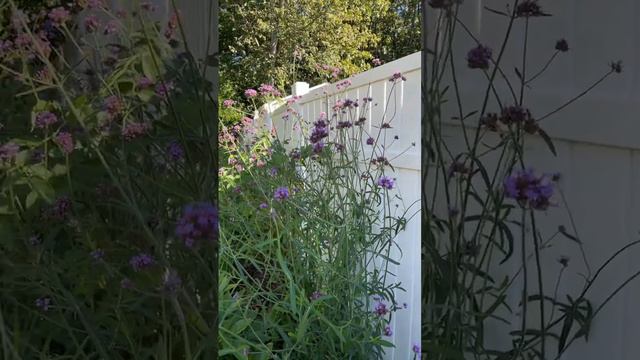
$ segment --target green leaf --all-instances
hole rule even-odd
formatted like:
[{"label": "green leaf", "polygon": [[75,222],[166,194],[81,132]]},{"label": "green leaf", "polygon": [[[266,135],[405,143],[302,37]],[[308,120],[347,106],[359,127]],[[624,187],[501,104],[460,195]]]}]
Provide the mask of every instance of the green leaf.
[{"label": "green leaf", "polygon": [[55,195],[55,191],[51,185],[47,182],[37,178],[30,180],[31,189],[38,193],[38,195],[44,199],[48,202],[52,201]]},{"label": "green leaf", "polygon": [[35,202],[37,201],[38,197],[38,193],[34,191],[31,191],[27,196],[25,201],[25,205],[27,209],[32,207]]},{"label": "green leaf", "polygon": [[234,333],[239,335],[243,331],[252,324],[252,319],[249,319],[245,318],[236,322],[230,329],[230,331]]},{"label": "green leaf", "polygon": [[54,176],[61,176],[66,174],[67,172],[67,168],[65,165],[59,164],[55,164],[51,171],[51,172],[53,175]]}]

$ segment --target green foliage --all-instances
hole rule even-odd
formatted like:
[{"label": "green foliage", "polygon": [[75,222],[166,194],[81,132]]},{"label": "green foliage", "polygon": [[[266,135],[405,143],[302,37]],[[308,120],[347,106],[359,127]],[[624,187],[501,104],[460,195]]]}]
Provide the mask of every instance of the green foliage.
[{"label": "green foliage", "polygon": [[221,79],[232,84],[237,96],[241,95],[241,90],[257,86],[262,83],[271,83],[283,90],[295,81],[319,82],[326,79],[317,67],[325,64],[341,68],[346,76],[368,69],[372,56],[368,49],[375,47],[381,37],[371,30],[375,16],[389,9],[389,0],[322,0],[300,1],[287,0],[269,1],[247,1],[225,0],[220,3],[220,21]]}]

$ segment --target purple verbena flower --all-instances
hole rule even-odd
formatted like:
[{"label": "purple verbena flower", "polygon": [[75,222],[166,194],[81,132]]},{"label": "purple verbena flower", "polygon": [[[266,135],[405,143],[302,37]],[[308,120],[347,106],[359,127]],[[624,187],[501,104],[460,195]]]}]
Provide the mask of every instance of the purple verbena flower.
[{"label": "purple verbena flower", "polygon": [[388,309],[385,303],[381,301],[379,301],[376,305],[373,312],[379,316],[383,316],[387,314],[389,310]]},{"label": "purple verbena flower", "polygon": [[210,203],[193,203],[185,206],[182,216],[178,221],[175,229],[176,235],[182,239],[187,247],[192,247],[197,240],[213,240],[217,239],[218,223],[218,210]]},{"label": "purple verbena flower", "polygon": [[103,34],[106,35],[110,35],[117,32],[118,28],[118,25],[116,21],[114,20],[110,20],[112,21],[107,22],[103,30]]},{"label": "purple verbena flower", "polygon": [[175,12],[172,12],[169,19],[164,35],[166,39],[172,39],[174,36],[176,31],[179,26],[179,14]]},{"label": "purple verbena flower", "polygon": [[244,95],[249,98],[252,98],[257,96],[258,92],[254,89],[247,89],[244,91]]},{"label": "purple verbena flower", "polygon": [[133,289],[135,285],[134,285],[133,281],[128,278],[123,278],[120,283],[121,288],[126,289]]},{"label": "purple verbena flower", "polygon": [[325,146],[325,144],[321,141],[314,144],[313,144],[312,148],[314,153],[317,154],[321,153]]},{"label": "purple verbena flower", "polygon": [[50,298],[48,297],[41,297],[35,300],[35,306],[42,310],[43,311],[48,311],[50,307],[52,302]]},{"label": "purple verbena flower", "polygon": [[301,159],[301,153],[299,149],[293,149],[292,151],[291,149],[290,155],[289,155],[292,160],[297,160]]},{"label": "purple verbena flower", "polygon": [[141,8],[146,11],[154,12],[156,10],[156,6],[150,1],[145,1],[141,2]]},{"label": "purple verbena flower", "polygon": [[13,142],[9,142],[0,146],[0,162],[9,161],[15,158],[18,153],[21,147]]},{"label": "purple verbena flower", "polygon": [[184,158],[185,154],[184,150],[181,144],[176,141],[172,141],[167,148],[167,153],[172,160],[174,161],[178,161]]},{"label": "purple verbena flower", "polygon": [[517,105],[513,105],[502,109],[501,118],[500,116],[500,121],[506,125],[518,123],[523,123],[527,121],[532,119],[530,111]]},{"label": "purple verbena flower", "polygon": [[74,141],[71,133],[64,131],[60,131],[53,140],[60,148],[64,155],[68,155],[72,153],[75,147]]},{"label": "purple verbena flower", "polygon": [[125,141],[130,141],[140,137],[144,136],[148,133],[149,129],[149,125],[144,123],[127,123],[122,130],[122,135]]},{"label": "purple verbena flower", "polygon": [[321,297],[325,295],[321,292],[316,290],[316,291],[313,292],[310,297],[310,300],[315,301],[319,299]]},{"label": "purple verbena flower", "polygon": [[275,96],[280,96],[281,94],[275,87],[274,85],[270,84],[261,84],[258,88],[259,93],[264,96],[270,95]]},{"label": "purple verbena flower", "polygon": [[115,95],[111,95],[104,100],[104,107],[106,111],[109,115],[110,117],[114,117],[122,112],[124,108],[124,104],[122,100],[117,96]]},{"label": "purple verbena flower", "polygon": [[275,191],[273,196],[275,200],[282,201],[288,198],[289,198],[289,191],[287,187],[278,187]]},{"label": "purple verbena flower", "polygon": [[309,141],[313,144],[320,142],[322,139],[329,136],[328,122],[321,118],[315,122],[314,122]]},{"label": "purple verbena flower", "polygon": [[152,87],[154,83],[153,82],[152,80],[145,76],[142,76],[142,77],[138,79],[136,83],[136,87],[139,89],[146,89]]},{"label": "purple verbena flower", "polygon": [[91,9],[101,8],[105,8],[105,6],[103,2],[103,0],[88,0],[88,7]]},{"label": "purple verbena flower", "polygon": [[562,52],[566,52],[570,49],[569,48],[567,40],[563,39],[561,39],[556,42],[555,49]]},{"label": "purple verbena flower", "polygon": [[135,255],[130,259],[129,263],[135,272],[138,272],[155,264],[155,262],[154,258],[150,255],[146,253],[141,253],[137,255]]},{"label": "purple verbena flower", "polygon": [[373,145],[375,140],[371,137],[369,137],[368,139],[367,137],[366,144],[369,145]]},{"label": "purple verbena flower", "polygon": [[72,203],[70,199],[66,196],[62,196],[58,198],[55,201],[48,210],[48,217],[55,220],[62,220],[66,218],[70,213],[72,209]]},{"label": "purple verbena flower", "polygon": [[169,94],[174,88],[174,86],[172,82],[161,82],[156,85],[155,90],[156,94],[163,99],[167,99]]},{"label": "purple verbena flower", "polygon": [[402,74],[402,73],[398,71],[396,72],[395,72],[389,80],[389,81],[394,82],[398,80],[406,81],[406,79]]},{"label": "purple verbena flower", "polygon": [[231,99],[225,99],[223,102],[223,106],[227,108],[228,108],[232,107],[235,103],[235,101]]},{"label": "purple verbena flower", "polygon": [[412,348],[412,351],[417,354],[421,354],[421,348],[419,344],[414,344]]},{"label": "purple verbena flower", "polygon": [[67,10],[63,7],[56,7],[50,11],[48,15],[49,19],[50,19],[58,25],[62,25],[70,19],[70,14],[68,10]]},{"label": "purple verbena flower", "polygon": [[554,188],[553,183],[547,175],[538,176],[534,175],[533,169],[527,169],[518,172],[507,177],[504,182],[505,197],[516,199],[521,206],[539,210],[545,210],[550,204],[550,199],[554,192]]},{"label": "purple verbena flower", "polygon": [[490,60],[492,55],[492,50],[488,47],[482,45],[478,45],[478,46],[470,50],[467,55],[467,60],[469,68],[474,69],[488,69],[490,64]]},{"label": "purple verbena flower", "polygon": [[53,113],[48,111],[44,111],[39,113],[36,117],[35,122],[36,127],[41,128],[45,128],[56,123],[58,120],[57,116]]},{"label": "purple verbena flower", "polygon": [[391,178],[387,176],[381,176],[377,181],[377,185],[388,190],[389,190],[393,189],[394,185],[394,180]]},{"label": "purple verbena flower", "polygon": [[99,18],[95,15],[90,15],[85,18],[84,23],[84,27],[86,32],[89,33],[93,33],[97,30],[100,25]]},{"label": "purple verbena flower", "polygon": [[104,250],[97,248],[99,249],[93,250],[95,251],[90,252],[90,256],[96,261],[99,261],[103,259],[105,254],[104,251]]},{"label": "purple verbena flower", "polygon": [[538,3],[538,0],[526,0],[520,3],[519,3],[516,9],[516,17],[530,17],[549,16],[549,14],[544,13]]},{"label": "purple verbena flower", "polygon": [[268,204],[263,202],[263,204],[262,202],[259,206],[260,209],[266,209],[268,208]]},{"label": "purple verbena flower", "polygon": [[392,336],[393,334],[391,327],[392,326],[386,325],[388,326],[385,326],[383,334],[388,337]]}]

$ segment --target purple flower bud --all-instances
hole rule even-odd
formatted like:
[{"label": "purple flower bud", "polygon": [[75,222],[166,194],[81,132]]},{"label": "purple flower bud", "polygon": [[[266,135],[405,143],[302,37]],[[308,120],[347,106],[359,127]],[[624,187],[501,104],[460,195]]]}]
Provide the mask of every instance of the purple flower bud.
[{"label": "purple flower bud", "polygon": [[39,308],[43,311],[48,311],[51,305],[51,299],[48,297],[41,297],[35,300],[35,306]]},{"label": "purple flower bud", "polygon": [[121,280],[120,284],[121,288],[126,289],[133,289],[135,285],[134,284],[129,278],[125,278]]},{"label": "purple flower bud", "polygon": [[172,161],[178,161],[184,158],[185,155],[183,147],[176,141],[172,141],[167,148],[167,152]]},{"label": "purple flower bud", "polygon": [[565,39],[561,39],[556,42],[555,49],[562,52],[567,52],[569,49],[568,43]]},{"label": "purple flower bud", "polygon": [[90,255],[95,261],[99,261],[103,259],[105,254],[103,250],[101,249],[96,249],[90,253]]},{"label": "purple flower bud", "polygon": [[154,258],[150,255],[146,253],[141,253],[139,254],[134,256],[130,259],[129,263],[133,269],[134,271],[138,272],[152,266],[155,262]]}]

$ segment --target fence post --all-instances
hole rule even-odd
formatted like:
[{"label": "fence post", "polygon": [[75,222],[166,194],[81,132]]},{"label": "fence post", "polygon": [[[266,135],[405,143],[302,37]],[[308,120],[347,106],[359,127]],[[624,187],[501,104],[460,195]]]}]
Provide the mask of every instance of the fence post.
[{"label": "fence post", "polygon": [[292,86],[292,95],[295,96],[302,96],[308,93],[309,91],[309,84],[305,82],[295,82]]},{"label": "fence post", "polygon": [[[295,119],[294,121],[292,117],[286,125],[291,129],[291,139],[296,141],[298,146],[302,145],[302,129],[300,128],[301,124],[298,124],[297,129],[294,125]],[[309,89],[310,87],[309,83],[305,82],[295,82],[292,86],[292,96],[303,96],[309,93]]]}]

